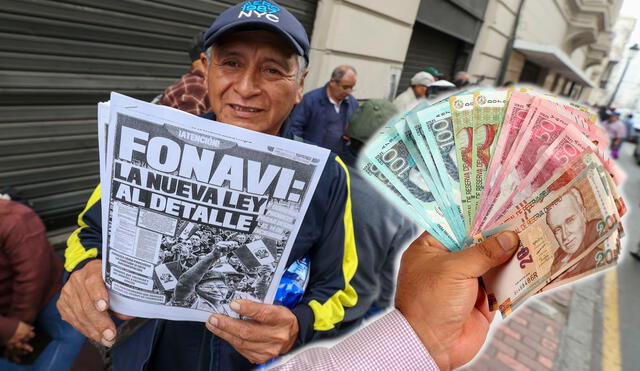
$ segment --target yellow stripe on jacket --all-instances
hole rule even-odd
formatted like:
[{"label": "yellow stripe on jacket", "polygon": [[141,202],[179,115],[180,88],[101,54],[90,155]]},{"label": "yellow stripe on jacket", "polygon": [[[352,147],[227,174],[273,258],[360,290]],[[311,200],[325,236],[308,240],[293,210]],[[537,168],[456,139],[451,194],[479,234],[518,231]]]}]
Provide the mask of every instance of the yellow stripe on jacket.
[{"label": "yellow stripe on jacket", "polygon": [[309,305],[314,313],[315,318],[314,329],[320,331],[324,331],[331,330],[335,324],[341,322],[344,318],[345,312],[343,307],[352,307],[356,305],[358,298],[357,291],[349,284],[355,274],[358,266],[358,262],[352,216],[351,205],[350,179],[349,172],[346,166],[338,156],[334,159],[338,162],[345,172],[347,179],[347,196],[343,218],[344,228],[344,252],[342,264],[343,275],[345,280],[344,289],[337,292],[322,304],[315,300],[310,301]]},{"label": "yellow stripe on jacket", "polygon": [[81,243],[79,236],[79,233],[88,226],[84,220],[84,215],[94,204],[100,200],[101,196],[101,188],[99,184],[94,190],[89,199],[83,211],[78,216],[77,223],[79,227],[71,234],[67,241],[67,247],[65,251],[65,262],[64,267],[68,272],[72,272],[75,267],[84,260],[97,257],[98,252],[97,248],[86,249]]}]

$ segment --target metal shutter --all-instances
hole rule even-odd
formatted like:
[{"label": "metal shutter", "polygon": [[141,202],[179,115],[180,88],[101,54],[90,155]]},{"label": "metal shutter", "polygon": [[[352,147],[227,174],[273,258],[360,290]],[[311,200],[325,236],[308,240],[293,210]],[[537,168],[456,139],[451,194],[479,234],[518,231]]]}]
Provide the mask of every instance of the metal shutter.
[{"label": "metal shutter", "polygon": [[[0,18],[0,186],[13,185],[31,201],[49,229],[71,227],[99,178],[96,118],[96,102],[107,99],[111,90],[149,101],[187,71],[189,63],[187,48],[190,40],[196,32],[209,26],[215,16],[239,1],[229,0],[206,1],[202,0],[62,0],[2,0]],[[317,0],[280,0],[280,4],[290,10],[303,24],[310,34],[314,22]]]},{"label": "metal shutter", "polygon": [[461,63],[457,60],[465,47],[465,43],[455,38],[423,24],[415,22],[412,35],[405,60],[397,94],[402,93],[410,84],[410,80],[417,72],[421,71],[428,66],[433,66],[446,75],[452,77],[456,70],[460,65],[464,66],[466,62]]}]

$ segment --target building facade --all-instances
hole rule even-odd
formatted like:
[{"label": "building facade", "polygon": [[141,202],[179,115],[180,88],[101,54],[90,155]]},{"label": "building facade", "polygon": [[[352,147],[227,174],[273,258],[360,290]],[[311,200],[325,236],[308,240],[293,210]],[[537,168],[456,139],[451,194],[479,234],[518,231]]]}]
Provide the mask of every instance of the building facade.
[{"label": "building facade", "polygon": [[473,76],[479,79],[499,84],[510,82],[530,83],[572,98],[593,103],[593,90],[599,88],[600,77],[606,68],[609,51],[613,37],[613,28],[620,9],[621,0],[491,0],[488,5],[484,23],[479,35],[478,46],[474,51],[469,69]]}]

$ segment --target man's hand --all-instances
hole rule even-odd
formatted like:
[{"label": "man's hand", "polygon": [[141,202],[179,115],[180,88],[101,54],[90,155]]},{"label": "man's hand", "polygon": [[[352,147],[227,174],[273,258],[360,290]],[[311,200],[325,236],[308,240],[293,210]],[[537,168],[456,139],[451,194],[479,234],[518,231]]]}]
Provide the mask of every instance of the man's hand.
[{"label": "man's hand", "polygon": [[[109,306],[108,293],[101,274],[101,260],[95,260],[88,263],[82,268],[72,273],[67,283],[63,286],[60,297],[56,305],[63,319],[84,335],[108,347],[112,346],[116,337],[116,327],[107,310]],[[115,313],[117,317],[125,320],[133,318]]]},{"label": "man's hand", "polygon": [[299,330],[297,318],[290,310],[282,306],[262,304],[246,300],[235,300],[230,305],[233,310],[241,315],[251,318],[251,320],[234,319],[227,316],[217,314],[211,315],[206,325],[211,332],[230,343],[234,348],[252,363],[260,364],[287,352],[291,349],[298,335]]},{"label": "man's hand", "polygon": [[5,345],[9,347],[14,344],[21,343],[26,343],[35,336],[35,333],[32,326],[22,321],[18,321],[18,325],[14,333],[11,338],[6,341]]},{"label": "man's hand", "polygon": [[22,321],[18,321],[18,325],[12,337],[5,342],[4,347],[5,348],[2,357],[8,359],[12,362],[16,363],[20,363],[20,357],[25,355],[33,351],[32,346],[27,342],[35,336],[35,333],[32,326]]},{"label": "man's hand", "polygon": [[403,255],[399,272],[396,299],[396,307],[406,318],[440,368],[446,370],[465,364],[475,356],[485,341],[488,330],[494,314],[489,311],[486,293],[479,285],[478,278],[489,270],[506,262],[514,253],[518,244],[518,236],[512,232],[504,232],[475,246],[461,252],[448,252],[444,246],[429,234],[425,233],[412,243]]}]

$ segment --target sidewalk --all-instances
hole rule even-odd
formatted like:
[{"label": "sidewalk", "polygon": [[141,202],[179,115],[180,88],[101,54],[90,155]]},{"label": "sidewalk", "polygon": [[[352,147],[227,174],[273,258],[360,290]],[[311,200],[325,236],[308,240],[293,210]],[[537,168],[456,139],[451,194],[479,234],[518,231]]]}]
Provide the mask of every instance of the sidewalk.
[{"label": "sidewalk", "polygon": [[489,344],[475,362],[467,369],[475,371],[498,370],[516,370],[520,371],[535,370],[552,370],[560,344],[562,333],[566,320],[572,292],[570,287],[557,290],[541,298],[532,298],[523,309],[518,310],[492,332]]}]

